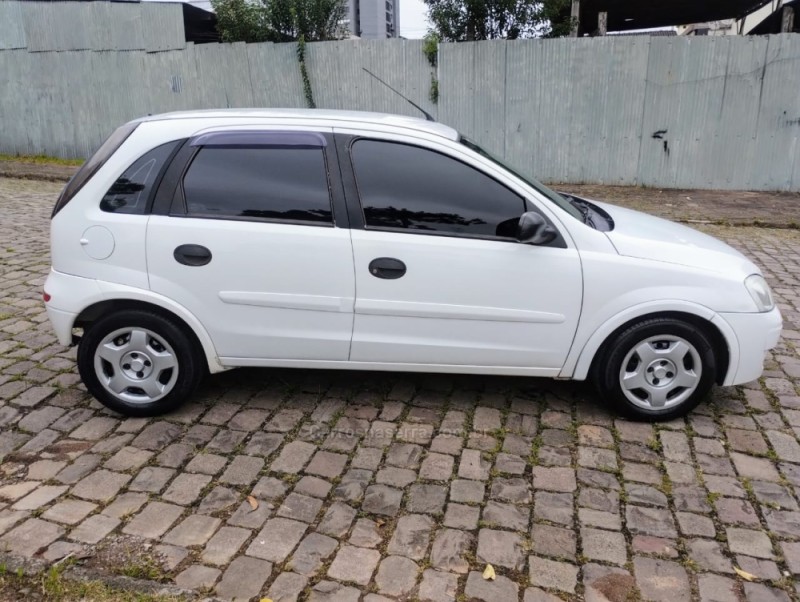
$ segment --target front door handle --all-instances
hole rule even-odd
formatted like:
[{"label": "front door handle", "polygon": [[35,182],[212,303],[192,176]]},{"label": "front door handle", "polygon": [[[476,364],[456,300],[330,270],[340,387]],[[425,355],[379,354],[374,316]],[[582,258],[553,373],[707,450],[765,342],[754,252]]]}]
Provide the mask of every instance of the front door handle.
[{"label": "front door handle", "polygon": [[372,260],[369,265],[369,270],[372,275],[378,278],[387,279],[397,279],[403,276],[406,272],[406,265],[400,260],[394,258],[381,257]]},{"label": "front door handle", "polygon": [[196,267],[208,264],[212,258],[212,254],[210,250],[202,245],[192,244],[185,244],[177,247],[174,251],[173,255],[176,261],[184,265]]}]

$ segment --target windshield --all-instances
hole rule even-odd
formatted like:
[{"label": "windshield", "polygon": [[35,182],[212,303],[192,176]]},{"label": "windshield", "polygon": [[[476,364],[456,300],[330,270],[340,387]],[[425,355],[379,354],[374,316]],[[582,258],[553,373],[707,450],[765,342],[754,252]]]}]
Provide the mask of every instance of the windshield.
[{"label": "windshield", "polygon": [[531,177],[522,175],[518,171],[476,144],[464,136],[459,136],[460,143],[496,164],[500,166],[539,192],[559,207],[580,221],[584,221],[581,211],[562,196]]}]

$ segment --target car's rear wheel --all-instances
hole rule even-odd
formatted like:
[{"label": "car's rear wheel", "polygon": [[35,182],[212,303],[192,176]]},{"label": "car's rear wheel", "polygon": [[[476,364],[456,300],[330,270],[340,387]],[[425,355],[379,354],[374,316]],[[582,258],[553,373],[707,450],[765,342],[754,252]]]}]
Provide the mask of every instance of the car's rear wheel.
[{"label": "car's rear wheel", "polygon": [[651,318],[634,324],[618,333],[605,344],[594,365],[594,381],[603,397],[624,415],[637,419],[652,420],[668,420],[685,414],[695,407],[707,395],[715,380],[716,365],[713,347],[707,336],[695,326],[675,318]]},{"label": "car's rear wheel", "polygon": [[203,376],[202,359],[194,342],[176,322],[159,314],[144,310],[125,310],[100,319],[90,325],[80,343],[78,353],[78,365],[81,376],[90,393],[106,406],[120,413],[133,416],[152,416],[167,412],[178,407],[193,393]]}]

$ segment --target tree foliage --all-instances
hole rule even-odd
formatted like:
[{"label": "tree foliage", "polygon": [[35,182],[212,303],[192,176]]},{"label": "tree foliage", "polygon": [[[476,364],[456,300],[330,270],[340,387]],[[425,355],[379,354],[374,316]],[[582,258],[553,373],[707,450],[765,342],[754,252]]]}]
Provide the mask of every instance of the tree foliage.
[{"label": "tree foliage", "polygon": [[217,27],[224,42],[242,41],[247,42],[286,42],[297,41],[302,38],[308,41],[319,41],[341,39],[346,33],[343,23],[346,11],[344,0],[212,0],[212,5],[217,15]]},{"label": "tree foliage", "polygon": [[538,37],[550,35],[565,35],[569,33],[571,22],[570,14],[571,0],[424,0],[428,8],[428,14],[433,30],[442,41],[460,41],[498,39],[514,39],[526,37]]}]

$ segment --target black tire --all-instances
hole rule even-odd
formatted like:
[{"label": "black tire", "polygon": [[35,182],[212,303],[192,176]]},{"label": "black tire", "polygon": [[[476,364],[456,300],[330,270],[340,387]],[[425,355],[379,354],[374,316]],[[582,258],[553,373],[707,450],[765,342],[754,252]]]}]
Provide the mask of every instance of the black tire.
[{"label": "black tire", "polygon": [[[716,364],[713,346],[704,332],[696,326],[674,318],[652,318],[643,320],[613,335],[601,348],[593,364],[592,378],[603,399],[623,415],[632,419],[650,421],[664,421],[685,415],[700,403],[708,394],[716,379]],[[652,349],[661,345],[666,352],[681,339],[697,353],[687,352],[684,356],[682,373],[694,373],[697,378],[695,388],[678,386],[674,372],[665,372],[660,382],[651,370],[653,362],[660,361],[660,356],[648,363],[642,361],[635,349],[646,342]],[[627,357],[626,379],[643,369],[646,386],[642,388],[622,387],[623,363]],[[673,402],[668,398],[664,407],[642,407],[650,402],[650,392],[658,392],[660,383],[662,392],[669,387]],[[698,378],[694,364],[698,358],[701,370]],[[631,400],[629,396],[640,400],[640,406]],[[676,356],[681,353],[682,347],[674,352]],[[671,369],[657,366],[662,371]],[[666,337],[660,343],[658,337]]]},{"label": "black tire", "polygon": [[[77,360],[80,375],[89,392],[105,406],[124,415],[140,417],[156,416],[176,409],[192,395],[206,373],[205,361],[198,344],[177,322],[152,311],[144,310],[123,310],[105,316],[92,323],[86,330],[79,344]],[[96,367],[96,353],[106,337],[121,330],[143,333],[147,331],[155,337],[147,339],[155,352],[166,351],[169,358],[174,358],[176,368],[166,368],[161,371],[162,379],[167,381],[168,390],[159,397],[154,394],[152,402],[143,390],[142,398],[132,401],[121,396],[137,396],[136,387],[129,388],[118,395],[101,384],[98,369],[102,369],[106,378],[120,368],[102,359],[97,360],[103,367]],[[124,341],[125,334],[121,334],[119,340]],[[152,363],[158,367],[157,360],[153,358]],[[131,364],[125,364],[129,371]]]}]

